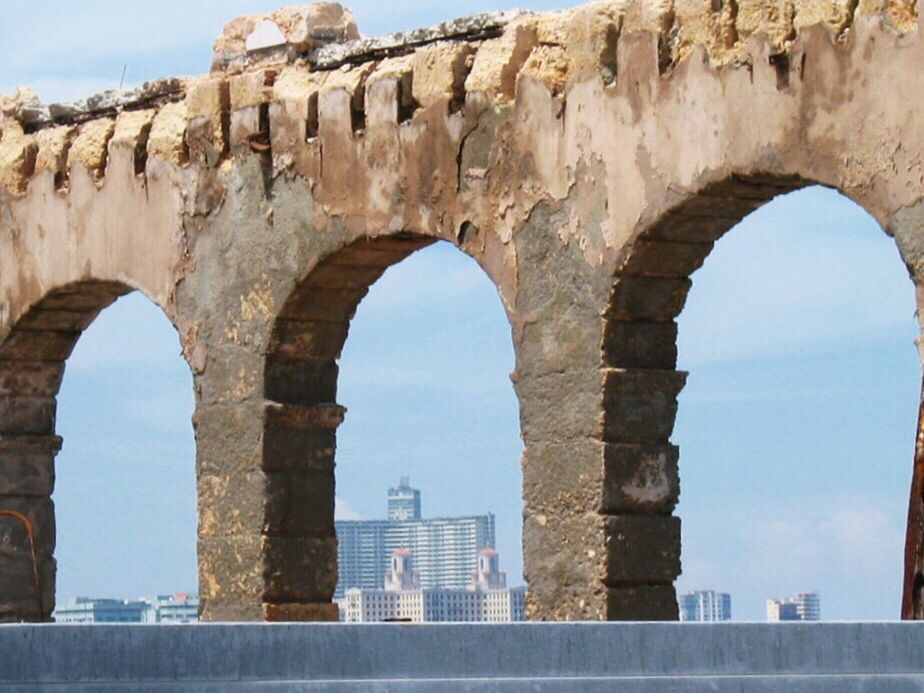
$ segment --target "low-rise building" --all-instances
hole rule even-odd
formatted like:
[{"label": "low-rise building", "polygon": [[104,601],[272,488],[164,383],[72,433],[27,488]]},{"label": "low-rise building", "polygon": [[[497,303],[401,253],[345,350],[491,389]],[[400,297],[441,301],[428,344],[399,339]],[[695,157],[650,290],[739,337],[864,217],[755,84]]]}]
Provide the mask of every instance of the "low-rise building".
[{"label": "low-rise building", "polygon": [[143,623],[144,613],[149,605],[146,601],[140,600],[133,601],[113,599],[97,599],[82,597],[77,597],[68,600],[54,610],[53,615],[54,620],[59,623],[76,623],[80,624],[101,623]]},{"label": "low-rise building", "polygon": [[820,598],[817,592],[799,593],[795,598],[776,598],[767,600],[767,620],[772,622],[781,621],[820,621]]},{"label": "low-rise building", "polygon": [[158,595],[148,601],[148,607],[144,613],[144,623],[194,623],[198,621],[199,598],[197,594],[181,593],[170,595]]},{"label": "low-rise building", "polygon": [[106,598],[96,598],[78,597],[70,599],[58,606],[53,613],[54,620],[59,623],[77,623],[82,624],[105,623],[193,623],[198,621],[199,598],[197,594],[178,593],[173,595],[159,595],[151,599],[125,600]]},{"label": "low-rise building", "polygon": [[389,570],[385,577],[385,587],[381,589],[348,589],[344,597],[338,601],[341,611],[341,620],[352,623],[392,621],[427,622],[499,622],[522,621],[525,617],[526,587],[507,588],[505,573],[499,570],[499,556],[495,549],[485,548],[479,552],[477,568],[468,587],[464,589],[434,588],[421,588],[418,572],[413,568],[413,555],[410,550],[402,548],[393,552]]}]

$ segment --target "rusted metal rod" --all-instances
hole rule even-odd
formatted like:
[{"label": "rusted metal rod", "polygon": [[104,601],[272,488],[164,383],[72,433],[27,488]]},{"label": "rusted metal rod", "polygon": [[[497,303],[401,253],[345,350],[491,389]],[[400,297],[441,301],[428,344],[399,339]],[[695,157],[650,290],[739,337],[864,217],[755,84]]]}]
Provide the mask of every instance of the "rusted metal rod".
[{"label": "rusted metal rod", "polygon": [[40,622],[45,620],[44,612],[43,591],[34,538],[34,529],[30,520],[23,514],[17,511],[0,509],[0,517],[9,517],[21,523],[26,532],[29,543],[33,574],[33,581],[36,593],[38,608],[38,615]]}]

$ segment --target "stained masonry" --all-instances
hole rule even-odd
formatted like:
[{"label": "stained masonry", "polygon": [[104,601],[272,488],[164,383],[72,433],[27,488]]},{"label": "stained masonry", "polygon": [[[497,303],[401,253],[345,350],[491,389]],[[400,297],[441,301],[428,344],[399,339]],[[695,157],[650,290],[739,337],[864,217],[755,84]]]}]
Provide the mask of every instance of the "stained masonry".
[{"label": "stained masonry", "polygon": [[[329,3],[232,20],[216,43],[212,73],[202,78],[167,80],[73,104],[43,106],[27,89],[1,100],[0,128],[0,509],[21,513],[33,529],[38,571],[34,574],[23,524],[0,521],[0,620],[46,620],[54,604],[54,515],[55,399],[69,352],[98,312],[128,290],[142,290],[174,323],[194,377],[199,507],[199,565],[203,618],[213,620],[334,620],[336,541],[333,529],[335,432],[345,413],[336,401],[337,363],[356,306],[383,271],[426,244],[446,241],[475,259],[495,284],[511,325],[523,441],[524,551],[531,619],[676,619],[674,581],[680,572],[678,449],[669,443],[684,373],[676,371],[676,322],[695,271],[720,236],[751,211],[780,194],[814,182],[837,188],[871,213],[894,240],[916,286],[924,268],[924,55],[914,0],[622,0],[560,12],[482,15],[400,35],[361,39],[350,11]],[[924,443],[920,443],[908,535],[905,616],[923,616]]]}]

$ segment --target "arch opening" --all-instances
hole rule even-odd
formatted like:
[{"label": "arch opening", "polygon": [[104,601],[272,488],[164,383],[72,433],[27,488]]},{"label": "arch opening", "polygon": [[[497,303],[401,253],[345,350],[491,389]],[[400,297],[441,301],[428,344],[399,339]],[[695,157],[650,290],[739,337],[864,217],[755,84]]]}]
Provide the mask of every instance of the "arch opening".
[{"label": "arch opening", "polygon": [[[88,337],[86,355],[71,357],[86,330],[95,335],[98,326],[92,324],[105,309],[134,289],[120,282],[84,281],[55,289],[35,304],[17,321],[0,347],[0,509],[23,514],[33,531],[35,562],[26,534],[9,522],[0,522],[0,621],[50,621],[56,605],[56,587],[60,585],[63,565],[65,591],[94,591],[88,596],[101,597],[111,587],[126,596],[137,595],[137,587],[118,583],[121,576],[136,574],[129,567],[131,528],[139,523],[140,509],[157,498],[158,494],[137,484],[130,470],[132,462],[142,462],[156,445],[156,434],[144,440],[121,428],[120,413],[132,403],[123,401],[124,381],[141,377],[148,366],[135,368],[137,362],[123,367],[106,359],[120,355],[118,329],[101,338]],[[195,528],[194,480],[188,489],[187,518]],[[146,314],[128,310],[132,325],[130,333],[142,329]],[[147,427],[146,418],[160,412],[139,410],[137,432]],[[82,367],[88,357],[98,366],[90,372]],[[68,379],[63,378],[68,362],[76,369]],[[72,443],[62,452],[63,433],[67,433]],[[147,537],[155,536],[159,528],[151,523]],[[185,552],[194,556],[194,543],[190,542]],[[163,314],[156,308],[156,320],[163,322]],[[107,465],[101,463],[109,457],[119,457]],[[162,511],[154,510],[149,519],[154,520]],[[135,497],[122,496],[133,488]],[[184,375],[192,380],[184,361]],[[85,573],[83,580],[75,579],[76,573]]]},{"label": "arch opening", "polygon": [[[680,417],[684,427],[675,431],[680,393],[687,381],[687,373],[678,369],[678,317],[685,306],[691,285],[690,275],[701,267],[718,239],[763,204],[813,184],[805,179],[768,176],[736,176],[709,187],[667,212],[632,244],[619,271],[605,324],[604,359],[605,370],[604,441],[608,449],[603,514],[617,518],[631,517],[640,528],[636,540],[663,558],[643,575],[615,564],[605,579],[611,594],[609,618],[620,619],[629,607],[629,599],[611,598],[632,589],[659,589],[664,594],[657,609],[634,602],[654,618],[676,619],[678,615],[672,582],[680,575],[680,520],[673,515],[678,502],[681,477],[691,479],[684,489],[704,491],[708,455],[702,442],[691,444],[689,440],[710,440],[723,453],[718,431],[706,432],[711,421],[702,415]],[[673,443],[681,441],[699,467],[684,467],[678,475],[679,448]],[[719,483],[731,494],[735,479],[726,464],[723,478],[709,477],[713,487]],[[750,413],[739,414],[732,435],[740,436]],[[753,450],[738,450],[739,455],[756,456]],[[905,468],[896,467],[899,480],[904,479]],[[909,356],[913,358],[912,338],[908,339]],[[697,589],[715,589],[709,585],[699,585]],[[725,524],[718,533],[731,532]],[[909,310],[909,335],[913,324]],[[841,198],[841,204],[854,207]]]},{"label": "arch opening", "polygon": [[[475,435],[463,436],[466,399],[448,390],[430,400],[435,361],[440,361],[445,381],[460,364],[447,358],[460,340],[447,347],[432,331],[441,318],[439,308],[446,299],[454,301],[452,315],[459,319],[465,296],[451,296],[431,283],[447,279],[457,247],[427,237],[400,235],[355,241],[319,263],[294,290],[282,308],[273,329],[266,361],[263,468],[268,480],[264,527],[265,567],[264,615],[267,619],[332,620],[340,615],[332,601],[338,581],[338,546],[335,529],[335,452],[337,448],[339,488],[345,489],[352,512],[340,512],[341,532],[352,531],[358,506],[363,519],[384,519],[385,491],[406,474],[423,481],[424,517],[462,514],[442,485],[465,495],[466,479],[477,485],[477,462],[470,471],[449,464],[460,459],[460,447],[480,455]],[[414,292],[410,313],[407,302],[388,300],[402,291],[395,282]],[[379,550],[383,584],[391,556]],[[518,578],[519,549],[506,562]],[[424,556],[415,556],[415,564],[424,574],[431,567]],[[352,409],[348,425],[338,433],[346,411],[341,402]],[[272,553],[276,544],[292,546],[293,553]],[[452,473],[454,482],[426,485],[435,475],[442,482]],[[465,267],[467,281],[474,270],[484,280],[481,268]],[[428,340],[437,357],[425,352],[420,342]],[[481,503],[467,515],[490,511]],[[415,316],[413,310],[427,311],[428,320]],[[493,514],[488,542],[494,544]],[[410,372],[417,385],[404,383]],[[478,292],[479,311],[486,292]],[[375,283],[394,266],[382,284]],[[474,342],[488,343],[479,333]],[[478,567],[473,557],[470,574]],[[517,506],[521,506],[517,479]]]}]

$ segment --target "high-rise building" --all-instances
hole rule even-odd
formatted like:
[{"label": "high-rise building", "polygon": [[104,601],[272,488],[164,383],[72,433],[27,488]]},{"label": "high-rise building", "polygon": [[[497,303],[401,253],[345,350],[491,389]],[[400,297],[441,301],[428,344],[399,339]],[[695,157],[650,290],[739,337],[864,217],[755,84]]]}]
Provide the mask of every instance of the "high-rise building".
[{"label": "high-rise building", "polygon": [[507,588],[505,574],[499,570],[498,553],[493,549],[487,548],[479,552],[477,568],[465,589],[422,588],[418,573],[414,568],[412,552],[402,548],[393,552],[389,569],[384,577],[384,589],[347,589],[344,598],[338,600],[342,620],[351,623],[394,621],[423,622],[507,622],[524,620],[526,587]]},{"label": "high-rise building", "polygon": [[389,517],[409,515],[408,519],[366,520],[349,520],[337,521],[339,579],[335,596],[342,597],[348,588],[379,589],[384,588],[384,576],[389,569],[391,556],[396,549],[405,548],[413,553],[422,588],[466,588],[477,565],[478,551],[495,546],[495,517],[491,514],[444,518],[420,518],[420,492],[407,485],[407,478],[397,487],[389,490]]},{"label": "high-rise building", "polygon": [[776,598],[767,600],[767,621],[819,621],[821,613],[819,595],[815,592],[799,593],[795,598]]},{"label": "high-rise building", "polygon": [[389,488],[388,494],[387,519],[394,521],[417,520],[421,519],[421,502],[420,491],[410,487],[409,476],[401,477],[398,487]]},{"label": "high-rise building", "polygon": [[727,621],[731,619],[731,598],[729,594],[708,590],[706,591],[694,591],[682,595],[679,601],[681,621],[698,622],[706,622]]}]

